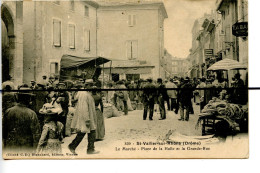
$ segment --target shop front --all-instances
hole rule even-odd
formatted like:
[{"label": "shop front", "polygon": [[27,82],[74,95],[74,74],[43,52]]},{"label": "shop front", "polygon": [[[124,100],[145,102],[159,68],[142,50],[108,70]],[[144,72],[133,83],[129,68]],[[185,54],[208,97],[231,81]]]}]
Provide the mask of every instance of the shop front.
[{"label": "shop front", "polygon": [[120,61],[116,60],[118,61],[113,61],[112,64],[108,63],[103,67],[99,67],[102,68],[103,68],[104,74],[104,76],[109,76],[104,80],[106,81],[107,80],[116,82],[120,80],[125,80],[132,81],[142,79],[140,78],[145,79],[149,77],[152,77],[152,70],[156,67],[151,65],[150,64],[143,61]]}]

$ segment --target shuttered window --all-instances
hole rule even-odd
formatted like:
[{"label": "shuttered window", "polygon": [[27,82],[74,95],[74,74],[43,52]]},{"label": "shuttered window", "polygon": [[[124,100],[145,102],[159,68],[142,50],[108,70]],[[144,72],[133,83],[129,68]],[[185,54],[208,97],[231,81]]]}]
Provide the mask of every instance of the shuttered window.
[{"label": "shuttered window", "polygon": [[73,11],[74,11],[75,7],[75,5],[74,0],[70,0],[70,10]]},{"label": "shuttered window", "polygon": [[135,26],[136,24],[136,15],[131,14],[129,15],[128,16],[128,26],[131,27]]},{"label": "shuttered window", "polygon": [[89,16],[89,7],[87,6],[85,6],[85,15],[84,13],[85,17],[87,17]]},{"label": "shuttered window", "polygon": [[75,25],[71,24],[69,24],[69,48],[74,49],[75,49]]},{"label": "shuttered window", "polygon": [[53,22],[53,45],[59,47],[61,46],[61,21],[56,19],[54,19]]},{"label": "shuttered window", "polygon": [[85,51],[90,51],[90,30],[86,29],[84,29],[84,47]]}]

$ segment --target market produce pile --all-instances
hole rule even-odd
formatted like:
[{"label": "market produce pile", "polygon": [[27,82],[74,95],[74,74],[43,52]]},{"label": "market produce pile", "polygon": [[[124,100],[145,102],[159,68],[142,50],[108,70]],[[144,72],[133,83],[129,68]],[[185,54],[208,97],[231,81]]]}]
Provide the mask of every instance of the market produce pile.
[{"label": "market produce pile", "polygon": [[247,107],[243,107],[239,105],[235,104],[229,103],[227,101],[219,99],[215,97],[211,100],[210,100],[208,104],[203,109],[197,124],[196,127],[197,128],[203,119],[204,117],[211,116],[217,116],[228,123],[230,127],[233,132],[239,131],[240,129],[238,122],[244,118],[248,114],[248,110]]},{"label": "market produce pile", "polygon": [[122,115],[120,113],[114,105],[110,103],[103,103],[104,108],[103,113],[104,117],[107,118],[118,117]]},{"label": "market produce pile", "polygon": [[[222,115],[228,117],[233,120],[241,119],[247,111],[247,109],[243,108],[240,106],[236,104],[228,103],[226,101],[222,100],[219,99],[214,97],[204,108],[202,111],[202,113],[209,113],[213,114]],[[203,117],[203,114],[202,115]]]}]

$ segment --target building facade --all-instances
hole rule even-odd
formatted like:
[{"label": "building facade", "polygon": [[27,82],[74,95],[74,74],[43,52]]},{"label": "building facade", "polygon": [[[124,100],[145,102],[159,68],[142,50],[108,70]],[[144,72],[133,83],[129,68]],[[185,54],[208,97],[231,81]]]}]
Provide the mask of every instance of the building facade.
[{"label": "building facade", "polygon": [[167,79],[172,78],[175,76],[181,77],[185,77],[187,76],[186,72],[188,71],[189,66],[189,62],[184,58],[180,58],[172,56],[167,50],[165,50],[164,61],[164,66],[165,74]]},{"label": "building facade", "polygon": [[5,1],[1,3],[1,18],[2,40],[2,81],[6,81],[7,79],[8,81],[11,76],[11,81],[13,81],[16,86],[21,83],[23,82],[23,71],[24,73],[23,66],[23,1]]},{"label": "building facade", "polygon": [[96,24],[97,11],[95,6],[87,4],[83,1],[76,1],[70,0],[72,1],[33,1],[35,2],[27,1],[24,2],[24,46],[23,50],[24,60],[24,72],[23,74],[24,82],[27,83],[31,80],[35,80],[37,81],[41,79],[42,75],[58,75],[60,70],[60,63],[62,56],[66,54],[81,57],[95,57],[97,54]]},{"label": "building facade", "polygon": [[[112,64],[112,72],[113,76],[118,76],[115,78],[124,79],[132,78],[131,76],[136,76],[132,79],[152,77],[154,78],[161,77],[165,77],[164,71],[161,65],[161,61],[164,56],[164,19],[168,17],[163,3],[142,2],[138,3],[132,2],[127,3],[113,2],[100,2],[98,10],[98,23],[97,27],[98,49],[98,55],[104,57],[109,58],[113,60]],[[113,62],[117,62],[115,66]]]},{"label": "building facade", "polygon": [[[2,17],[2,52],[4,52],[3,61],[3,74],[9,74],[16,85],[24,83],[30,83],[31,80],[40,81],[45,74],[48,77],[60,74],[61,60],[64,55],[69,55],[79,57],[94,57],[101,56],[113,60],[112,71],[105,69],[106,73],[112,74],[120,79],[135,79],[152,77],[156,78],[160,77],[165,78],[165,71],[162,64],[164,55],[164,21],[167,16],[166,10],[162,2],[144,2],[136,3],[136,1],[127,3],[115,2],[78,1],[71,0],[67,1],[5,1],[2,5],[1,9]],[[8,76],[3,76],[3,81],[7,80]]]},{"label": "building facade", "polygon": [[[215,4],[215,8],[210,14],[206,14],[201,18],[195,21],[193,26],[192,33],[192,47],[189,54],[188,59],[191,65],[188,72],[191,77],[198,77],[207,76],[207,69],[216,62],[223,59],[227,58],[235,60],[244,64],[248,66],[248,45],[247,36],[242,37],[234,35],[234,28],[235,24],[242,22],[247,24],[248,20],[247,16],[248,14],[247,9],[248,9],[246,0],[217,0]],[[246,72],[241,70],[242,78],[245,78]],[[234,75],[238,71],[232,71],[230,76]],[[247,28],[245,29],[247,33]]]}]

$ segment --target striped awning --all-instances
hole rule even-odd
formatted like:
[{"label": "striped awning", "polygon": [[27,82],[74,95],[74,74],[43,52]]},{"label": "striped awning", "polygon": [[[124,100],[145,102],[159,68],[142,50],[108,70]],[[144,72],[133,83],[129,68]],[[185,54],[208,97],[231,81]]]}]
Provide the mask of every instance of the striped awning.
[{"label": "striped awning", "polygon": [[232,70],[247,69],[247,66],[235,60],[234,60],[227,58],[222,60],[217,62],[207,69],[207,71],[211,71],[226,70],[226,71],[228,70]]}]

